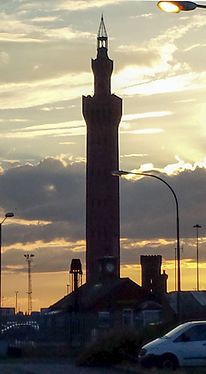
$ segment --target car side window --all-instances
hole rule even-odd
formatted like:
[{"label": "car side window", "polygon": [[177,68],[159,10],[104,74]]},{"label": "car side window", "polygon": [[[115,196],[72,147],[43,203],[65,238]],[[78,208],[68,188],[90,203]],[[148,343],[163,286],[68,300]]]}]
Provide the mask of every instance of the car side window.
[{"label": "car side window", "polygon": [[189,329],[183,333],[177,338],[176,338],[175,342],[182,342],[199,341],[206,341],[206,326],[204,325],[196,325],[198,326],[193,326]]}]

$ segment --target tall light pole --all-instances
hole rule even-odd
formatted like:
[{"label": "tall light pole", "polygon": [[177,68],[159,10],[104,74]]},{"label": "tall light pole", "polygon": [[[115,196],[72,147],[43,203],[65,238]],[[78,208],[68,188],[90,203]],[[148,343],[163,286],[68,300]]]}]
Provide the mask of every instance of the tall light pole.
[{"label": "tall light pole", "polygon": [[32,254],[26,253],[28,254],[24,254],[24,256],[26,259],[26,261],[28,265],[28,315],[30,315],[32,311],[32,289],[31,272],[31,265],[32,259],[34,256],[34,254]]},{"label": "tall light pole", "polygon": [[15,305],[16,315],[18,312],[18,295],[19,291],[15,291]]},{"label": "tall light pole", "polygon": [[206,5],[200,4],[194,3],[196,2],[186,1],[159,1],[157,4],[158,8],[166,12],[173,13],[178,13],[181,11],[189,11],[193,10],[197,8],[206,8]]},{"label": "tall light pole", "polygon": [[7,212],[4,217],[4,218],[0,223],[0,309],[2,306],[2,226],[6,219],[9,218],[13,217],[14,215],[14,213],[12,212]]},{"label": "tall light pole", "polygon": [[126,175],[136,175],[150,177],[158,180],[165,184],[168,187],[172,194],[174,198],[176,210],[176,243],[177,263],[177,313],[179,320],[180,318],[180,301],[181,281],[180,260],[180,240],[179,219],[179,207],[178,200],[176,194],[174,190],[165,180],[158,176],[153,174],[141,172],[137,173],[123,170],[119,170],[117,171],[112,171],[112,175],[120,177]]},{"label": "tall light pole", "polygon": [[199,228],[203,227],[198,224],[197,224],[192,227],[196,229],[196,256],[197,275],[196,277],[197,285],[197,291],[199,291]]}]

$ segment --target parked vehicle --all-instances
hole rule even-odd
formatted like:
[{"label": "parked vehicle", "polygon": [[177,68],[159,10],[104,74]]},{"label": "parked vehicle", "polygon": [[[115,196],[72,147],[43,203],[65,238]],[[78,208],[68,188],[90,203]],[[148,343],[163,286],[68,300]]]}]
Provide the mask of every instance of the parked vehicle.
[{"label": "parked vehicle", "polygon": [[206,321],[195,321],[184,323],[178,326],[163,336],[152,341],[142,347],[138,356],[141,365],[148,368],[155,366],[159,368],[165,368],[176,369],[177,367],[188,366],[206,366]]}]

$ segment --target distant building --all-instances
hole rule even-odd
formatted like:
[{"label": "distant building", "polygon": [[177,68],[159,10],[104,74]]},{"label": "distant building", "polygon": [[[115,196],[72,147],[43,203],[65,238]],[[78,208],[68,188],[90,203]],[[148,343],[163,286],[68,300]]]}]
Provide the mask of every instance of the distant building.
[{"label": "distant building", "polygon": [[0,316],[3,317],[11,317],[15,315],[15,308],[11,307],[1,307],[0,310]]},{"label": "distant building", "polygon": [[[181,291],[180,296],[180,313],[181,319],[182,321],[195,320],[205,320],[206,318],[206,291]],[[165,296],[165,298],[170,306],[174,313],[175,315],[177,312],[177,293],[178,292],[174,291],[169,293]]]},{"label": "distant building", "polygon": [[40,308],[40,314],[47,314],[49,310],[49,308],[47,307],[43,307],[45,308]]}]

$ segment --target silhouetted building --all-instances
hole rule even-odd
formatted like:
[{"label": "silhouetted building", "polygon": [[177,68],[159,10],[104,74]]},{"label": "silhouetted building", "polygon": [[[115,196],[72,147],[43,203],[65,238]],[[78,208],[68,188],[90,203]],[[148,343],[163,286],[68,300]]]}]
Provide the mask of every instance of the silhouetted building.
[{"label": "silhouetted building", "polygon": [[168,275],[163,270],[163,274],[161,274],[162,256],[158,255],[141,255],[140,258],[141,265],[142,271],[142,287],[147,291],[153,294],[163,294],[167,292],[167,283]]},{"label": "silhouetted building", "polygon": [[[206,312],[206,291],[202,290],[204,291],[181,291],[180,298],[181,321],[196,320],[205,320]],[[177,291],[172,291],[174,292],[171,292],[166,295],[166,299],[175,314],[177,313],[177,302],[178,298]]]},{"label": "silhouetted building", "polygon": [[[139,328],[150,323],[157,324],[162,322],[162,308],[158,298],[145,290],[130,279],[128,278],[121,278],[114,280],[96,284],[86,283],[80,287],[77,291],[65,296],[50,307],[51,315],[58,316],[64,316],[66,313],[73,317],[75,312],[75,318],[80,320],[85,320],[91,330],[94,328],[99,330],[111,328],[134,327]],[[76,307],[78,303],[78,310]]]},{"label": "silhouetted building", "polygon": [[96,283],[103,277],[105,278],[116,279],[120,277],[120,241],[119,218],[119,179],[111,175],[112,170],[118,170],[119,162],[118,139],[118,127],[121,119],[122,111],[122,100],[111,92],[111,76],[113,69],[113,62],[108,56],[108,37],[102,16],[97,39],[97,56],[95,60],[92,59],[92,69],[94,76],[94,96],[83,97],[83,113],[87,126],[87,165],[86,188],[86,276],[87,282]]},{"label": "silhouetted building", "polygon": [[11,307],[1,307],[0,310],[0,317],[8,317],[15,316],[15,308]]}]

